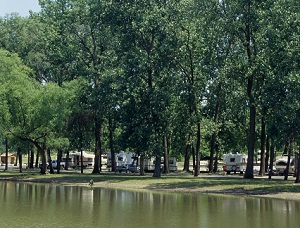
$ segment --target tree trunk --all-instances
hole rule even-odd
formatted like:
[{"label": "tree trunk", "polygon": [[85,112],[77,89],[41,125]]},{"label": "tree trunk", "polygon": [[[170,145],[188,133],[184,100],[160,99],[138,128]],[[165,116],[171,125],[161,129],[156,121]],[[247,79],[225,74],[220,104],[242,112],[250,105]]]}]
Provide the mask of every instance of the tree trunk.
[{"label": "tree trunk", "polygon": [[81,174],[83,174],[84,165],[83,164],[83,153],[82,146],[81,144],[80,153],[80,166]]},{"label": "tree trunk", "polygon": [[[249,123],[248,142],[248,160],[246,170],[243,178],[250,179],[254,178],[253,171],[254,154],[255,144],[255,134],[256,114],[256,110],[253,85],[254,81],[254,77],[253,72],[249,72],[250,75],[248,75],[247,80],[247,94],[249,103],[250,119]],[[252,38],[251,28],[250,27],[252,18],[250,15],[253,13],[251,12],[252,2],[249,0],[247,0],[245,5],[244,8],[246,12],[245,13],[247,16],[245,27],[245,44],[248,62],[248,70],[250,71],[252,67],[252,63],[253,53],[252,47],[253,43]]]},{"label": "tree trunk", "polygon": [[297,171],[296,174],[297,172],[295,183],[300,183],[300,157],[298,152],[297,154],[297,159],[298,163],[297,161],[297,167],[294,167],[298,170]]},{"label": "tree trunk", "polygon": [[29,168],[33,168],[34,166],[34,153],[35,155],[34,150],[34,148],[31,144],[30,149],[30,153],[31,153],[30,157]]},{"label": "tree trunk", "polygon": [[189,172],[189,167],[190,151],[190,145],[186,145],[184,160],[183,171],[185,171]]},{"label": "tree trunk", "polygon": [[261,119],[262,123],[261,121],[261,141],[260,139],[261,143],[260,148],[261,152],[260,165],[260,169],[259,174],[260,176],[264,176],[265,174],[265,140],[266,136],[265,129],[265,121],[263,116]]},{"label": "tree trunk", "polygon": [[112,151],[111,152],[111,162],[112,172],[116,172],[116,154],[114,150]]},{"label": "tree trunk", "polygon": [[288,148],[288,157],[287,164],[284,174],[284,180],[288,180],[289,171],[290,167],[291,153],[292,147],[291,149],[292,145],[292,144],[290,140],[289,139]]},{"label": "tree trunk", "polygon": [[50,174],[54,174],[54,170],[52,165],[51,152],[50,148],[47,148],[47,153],[48,161],[50,172]]},{"label": "tree trunk", "polygon": [[17,152],[19,159],[19,172],[22,173],[22,156],[21,149],[19,146],[17,150],[18,150],[18,154]]},{"label": "tree trunk", "polygon": [[195,149],[193,144],[191,144],[191,151],[193,162],[193,172],[195,173],[196,162],[195,153]]},{"label": "tree trunk", "polygon": [[161,176],[161,158],[159,154],[159,152],[155,157],[155,167],[153,175],[153,177],[160,178]]},{"label": "tree trunk", "polygon": [[5,155],[6,153],[5,162],[5,171],[9,170],[8,169],[8,141],[6,137],[5,140]]},{"label": "tree trunk", "polygon": [[69,154],[70,156],[69,150],[67,150],[65,151],[66,155],[65,168],[65,170],[68,170],[69,166]]},{"label": "tree trunk", "polygon": [[27,164],[26,169],[29,169],[30,165],[30,158],[31,152],[30,154],[30,149],[28,146],[27,155]]},{"label": "tree trunk", "polygon": [[[248,147],[248,158],[247,165],[245,173],[244,178],[249,179],[254,178],[253,169],[254,156],[255,138],[255,127],[256,109],[255,107],[253,103],[253,105],[250,105],[250,123]],[[254,102],[253,100],[252,102]]]},{"label": "tree trunk", "polygon": [[212,135],[210,146],[210,155],[209,170],[210,173],[213,172],[214,168],[214,162],[215,152],[216,140],[217,134],[215,131]]},{"label": "tree trunk", "polygon": [[62,150],[60,149],[58,149],[57,156],[57,174],[61,173],[60,172],[60,166],[62,165],[60,165],[62,157]]},{"label": "tree trunk", "polygon": [[142,154],[140,157],[140,176],[144,176],[145,175],[144,164],[144,157]]},{"label": "tree trunk", "polygon": [[112,172],[115,172],[116,171],[115,156],[114,142],[113,133],[113,126],[112,119],[110,116],[109,121],[109,143],[111,154],[111,160]]},{"label": "tree trunk", "polygon": [[41,168],[41,174],[46,174],[47,168],[47,164],[46,153],[44,149],[40,149],[40,153],[42,161]]},{"label": "tree trunk", "polygon": [[218,170],[218,160],[220,152],[219,146],[220,145],[216,144],[216,148],[215,149],[216,153],[215,156],[214,167],[213,171],[215,174]]},{"label": "tree trunk", "polygon": [[248,141],[248,158],[247,167],[245,173],[244,178],[249,179],[254,178],[253,171],[254,152],[255,142],[255,123],[256,113],[256,109],[253,103],[254,103],[254,99],[252,97],[250,100],[250,123]]},{"label": "tree trunk", "polygon": [[155,134],[154,132],[155,136],[154,154],[155,156],[155,165],[154,170],[153,177],[160,178],[161,176],[161,161],[162,153],[161,155],[162,149],[162,143],[158,128],[157,129],[158,123],[157,125],[158,121],[156,114],[155,116],[154,114],[153,119],[154,126]]},{"label": "tree trunk", "polygon": [[101,120],[97,117],[95,119],[95,153],[94,168],[92,172],[94,174],[96,174],[100,173],[100,164],[99,164],[101,153],[101,136],[102,124]]},{"label": "tree trunk", "polygon": [[[214,131],[211,138],[210,149],[210,155],[209,172],[210,172],[214,171],[214,167],[213,164],[215,155],[216,143],[217,137],[217,133],[214,129]],[[221,84],[218,85],[217,94],[217,99],[215,108],[214,117],[214,123],[216,127],[218,123],[219,110],[220,108],[220,102],[219,98],[221,89]]]},{"label": "tree trunk", "polygon": [[298,173],[298,159],[299,153],[297,152],[295,152],[294,165],[294,172],[293,177],[296,177],[297,179]]},{"label": "tree trunk", "polygon": [[37,168],[39,168],[39,157],[40,153],[38,149],[37,149],[36,153],[35,166]]},{"label": "tree trunk", "polygon": [[17,166],[19,157],[18,155],[18,153],[14,162],[14,166]]},{"label": "tree trunk", "polygon": [[266,143],[266,149],[265,164],[265,172],[268,173],[268,164],[270,163],[268,163],[270,156],[270,138],[271,137],[267,136]]},{"label": "tree trunk", "polygon": [[[41,166],[40,167],[40,173],[42,174],[46,174],[47,168],[46,154],[45,149],[40,146],[38,142],[34,141],[29,140],[31,141],[29,142],[32,142],[34,144],[38,151],[36,152],[38,153],[37,158],[37,162],[38,161],[38,157],[40,156],[38,156],[39,154],[41,156],[42,162]],[[38,164],[37,166],[39,166]]]},{"label": "tree trunk", "polygon": [[196,151],[196,162],[194,176],[199,176],[200,172],[200,147],[201,137],[200,126],[200,122],[198,122],[197,127],[197,136]]},{"label": "tree trunk", "polygon": [[169,167],[169,158],[168,147],[167,138],[165,134],[163,137],[164,156],[164,173],[167,174],[170,172]]},{"label": "tree trunk", "polygon": [[283,155],[287,155],[288,153],[289,143],[288,139],[285,143]]},{"label": "tree trunk", "polygon": [[269,173],[269,179],[271,179],[273,174],[273,168],[274,154],[274,146],[273,142],[271,142],[271,146],[270,151],[271,149],[270,154],[270,163],[269,170],[268,175]]},{"label": "tree trunk", "polygon": [[189,172],[190,171],[189,166],[190,159],[191,153],[191,134],[189,134],[188,141],[189,142],[186,146],[185,154],[184,159],[184,164],[183,171]]}]

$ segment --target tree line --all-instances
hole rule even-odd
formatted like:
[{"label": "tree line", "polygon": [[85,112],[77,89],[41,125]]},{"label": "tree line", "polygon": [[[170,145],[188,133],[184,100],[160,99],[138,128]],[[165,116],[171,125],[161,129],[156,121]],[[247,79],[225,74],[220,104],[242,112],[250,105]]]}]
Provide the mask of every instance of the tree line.
[{"label": "tree line", "polygon": [[189,172],[189,160],[193,159],[194,175],[198,176],[200,172],[200,159],[208,156],[210,161],[209,172],[215,171],[215,162],[225,153],[236,151],[248,153],[248,162],[244,178],[253,178],[253,165],[256,151],[261,150],[261,165],[260,174],[264,175],[273,159],[275,151],[286,151],[292,154],[299,148],[300,81],[299,36],[299,1],[271,0],[213,0],[209,1],[147,0],[134,1],[102,0],[40,0],[41,11],[24,18],[16,14],[7,15],[0,19],[0,97],[0,132],[3,143],[7,138],[10,146],[21,153],[35,146],[42,161],[42,173],[46,172],[47,153],[87,149],[95,152],[94,173],[101,173],[101,154],[110,150],[114,158],[115,151],[124,150],[134,151],[142,157],[155,156],[157,161],[154,176],[160,177],[160,160],[164,155],[166,163],[169,155],[184,159],[184,170]]}]

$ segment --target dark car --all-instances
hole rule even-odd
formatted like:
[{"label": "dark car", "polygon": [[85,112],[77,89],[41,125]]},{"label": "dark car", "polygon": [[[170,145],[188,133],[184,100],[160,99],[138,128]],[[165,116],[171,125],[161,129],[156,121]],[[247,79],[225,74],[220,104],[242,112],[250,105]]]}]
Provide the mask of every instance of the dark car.
[{"label": "dark car", "polygon": [[120,172],[121,173],[123,171],[125,171],[127,174],[128,170],[128,165],[123,165],[119,166],[116,166],[116,172]]},{"label": "dark car", "polygon": [[128,166],[128,168],[129,172],[134,173],[138,173],[140,169],[140,167],[136,165],[132,164]]}]

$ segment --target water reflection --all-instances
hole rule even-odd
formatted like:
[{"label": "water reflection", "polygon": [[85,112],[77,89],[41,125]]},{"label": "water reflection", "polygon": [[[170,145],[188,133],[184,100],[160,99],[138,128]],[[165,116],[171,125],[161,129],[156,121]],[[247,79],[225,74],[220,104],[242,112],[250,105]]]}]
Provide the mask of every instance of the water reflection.
[{"label": "water reflection", "polygon": [[58,185],[18,183],[12,182],[0,182],[0,223],[1,227],[83,227],[128,227],[132,228],[139,227],[204,227],[265,227],[296,227],[299,223],[300,201],[276,200],[250,197],[217,196],[205,194],[190,194],[143,192],[127,191],[111,189],[102,189],[83,187],[66,187]]}]

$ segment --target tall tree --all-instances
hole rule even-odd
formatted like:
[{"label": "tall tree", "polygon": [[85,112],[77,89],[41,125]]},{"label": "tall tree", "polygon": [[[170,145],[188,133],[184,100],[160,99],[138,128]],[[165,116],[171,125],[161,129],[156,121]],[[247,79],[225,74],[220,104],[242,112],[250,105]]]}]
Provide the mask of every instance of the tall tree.
[{"label": "tall tree", "polygon": [[[111,33],[109,23],[110,19],[107,14],[110,4],[106,1],[83,1],[79,0],[65,1],[67,0],[51,1],[46,0],[40,2],[42,9],[41,14],[44,22],[49,23],[54,30],[52,38],[52,56],[59,60],[58,65],[62,67],[66,66],[71,66],[73,74],[77,68],[82,75],[87,78],[90,85],[91,95],[87,102],[91,105],[93,113],[94,125],[95,151],[95,163],[93,173],[100,173],[100,162],[103,142],[102,135],[107,109],[107,104],[102,101],[107,101],[105,92],[102,87],[102,83],[104,83],[104,78],[109,75],[114,58],[113,50],[114,38]],[[78,78],[78,73],[73,75]],[[60,81],[64,81],[64,79],[59,78]],[[69,72],[68,76],[72,76]],[[56,73],[56,75],[63,76]]]},{"label": "tall tree", "polygon": [[167,6],[166,2],[150,1],[141,1],[137,3],[133,1],[128,1],[128,4],[123,4],[123,23],[119,24],[122,32],[122,42],[121,46],[123,53],[122,63],[125,68],[124,73],[128,93],[123,104],[126,109],[128,108],[135,112],[133,122],[131,122],[131,118],[127,118],[128,126],[126,133],[130,135],[130,139],[133,135],[138,134],[137,138],[144,142],[142,147],[134,144],[134,149],[149,156],[153,156],[157,159],[154,173],[154,177],[160,177],[160,160],[163,153],[163,138],[167,131],[167,109],[170,104],[170,99],[168,99],[172,93],[168,93],[172,87],[170,77],[171,73],[168,71],[171,57],[168,48],[168,44],[170,37],[166,30],[168,17]]},{"label": "tall tree", "polygon": [[[190,125],[190,129],[186,136],[189,143],[189,149],[194,155],[194,175],[198,176],[200,172],[200,157],[201,135],[201,113],[203,97],[203,93],[205,89],[206,82],[206,78],[203,72],[203,67],[202,63],[204,56],[205,45],[203,41],[203,35],[205,32],[201,24],[204,23],[204,8],[199,3],[199,5],[183,1],[177,5],[177,12],[175,21],[176,31],[179,40],[178,43],[178,48],[176,56],[176,63],[179,71],[182,77],[182,81],[181,82],[184,86],[183,90],[181,91],[183,102],[188,104],[188,109]],[[199,7],[198,10],[192,10],[196,7]],[[187,155],[186,159],[189,159]]]}]

